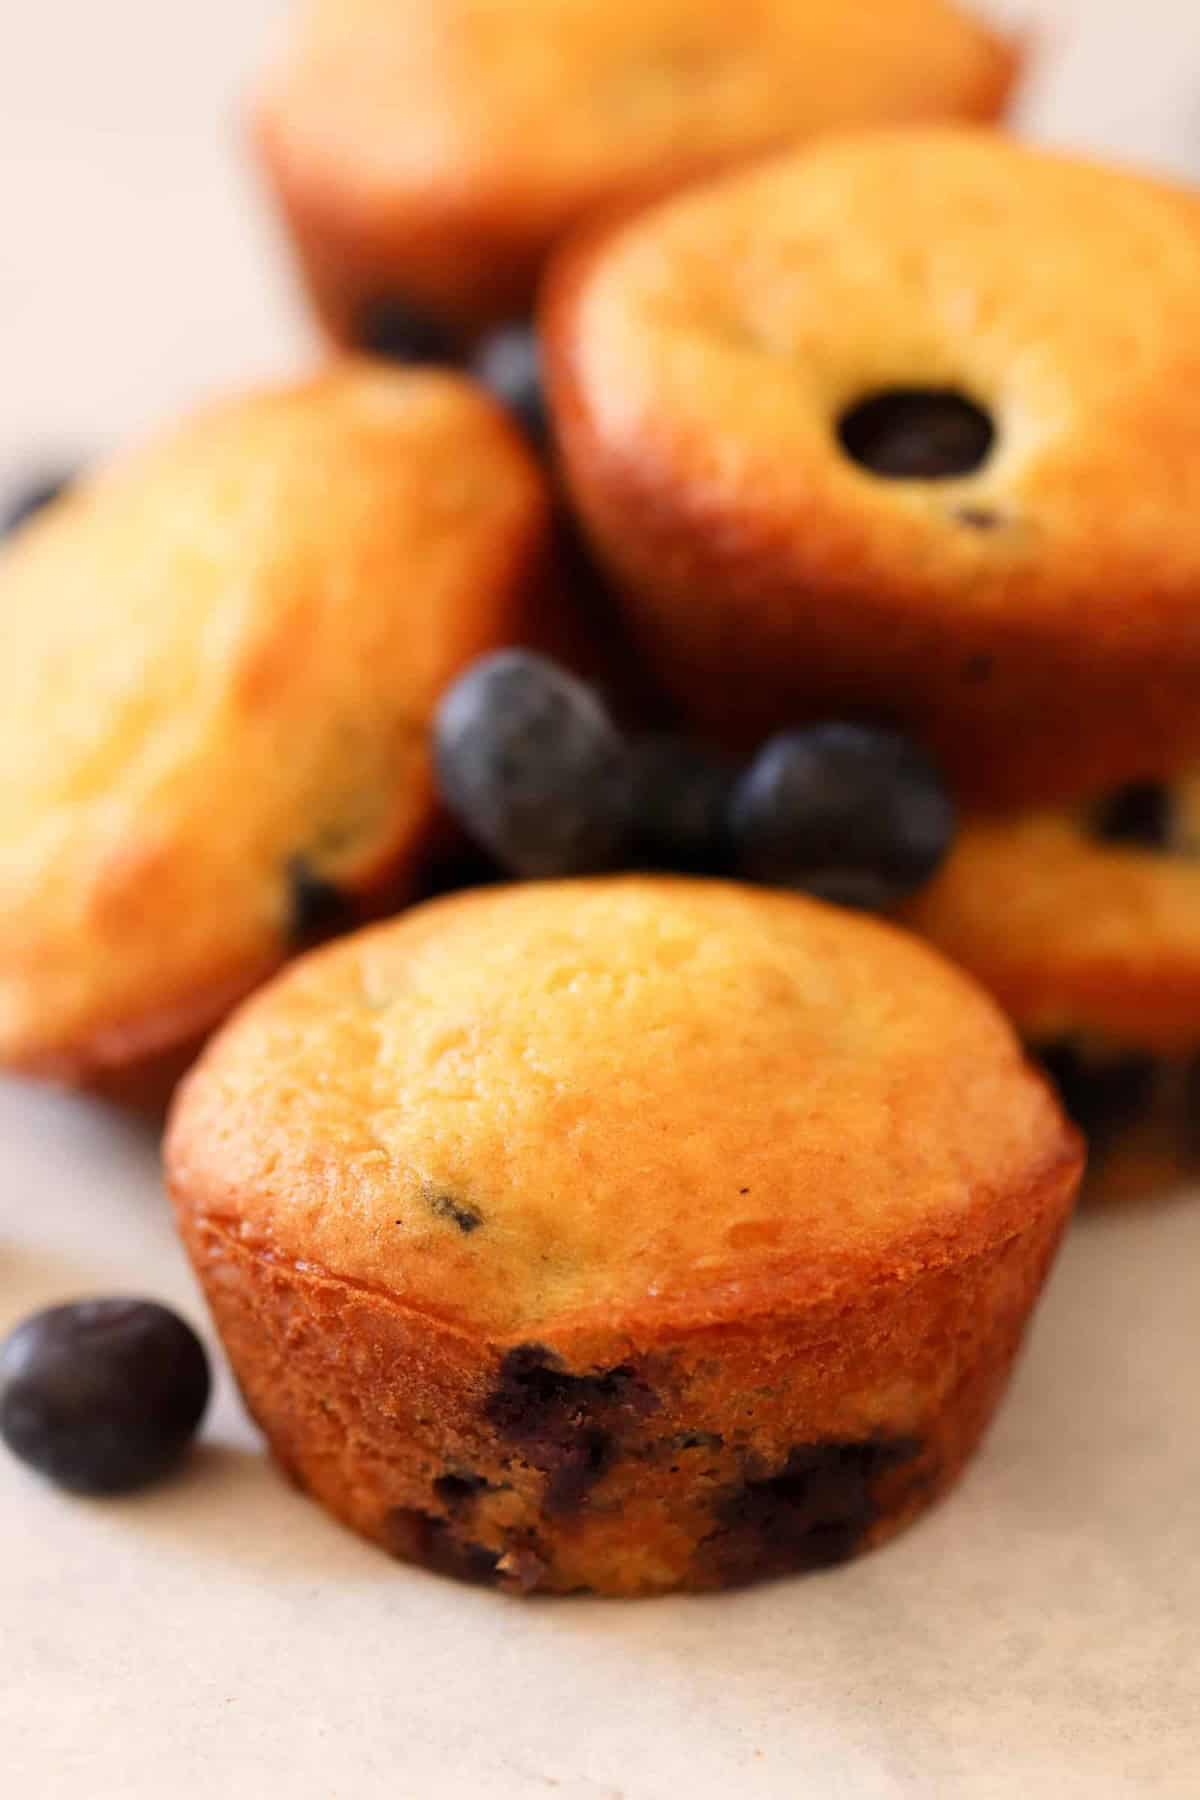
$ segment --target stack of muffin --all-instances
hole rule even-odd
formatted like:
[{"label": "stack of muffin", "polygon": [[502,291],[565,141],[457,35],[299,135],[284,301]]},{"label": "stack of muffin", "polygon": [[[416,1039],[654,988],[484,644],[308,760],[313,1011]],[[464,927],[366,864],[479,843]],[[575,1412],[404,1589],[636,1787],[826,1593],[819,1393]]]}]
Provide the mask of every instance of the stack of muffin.
[{"label": "stack of muffin", "polygon": [[337,359],[301,384],[219,404],[25,521],[0,556],[6,745],[0,797],[0,1054],[10,1067],[131,1098],[163,1092],[235,1006],[174,1101],[166,1157],[182,1230],[248,1402],[283,1466],[344,1520],[406,1558],[514,1590],[643,1593],[835,1563],[891,1534],[951,1485],[990,1420],[1077,1190],[1083,1147],[1027,1049],[1038,1048],[1104,1124],[1140,1106],[1200,1046],[1200,787],[1200,557],[1189,522],[1200,503],[1200,198],[1144,178],[1037,153],[991,131],[1018,73],[1014,50],[941,0],[645,0],[629,8],[547,0],[309,0],[259,102],[256,138]]}]

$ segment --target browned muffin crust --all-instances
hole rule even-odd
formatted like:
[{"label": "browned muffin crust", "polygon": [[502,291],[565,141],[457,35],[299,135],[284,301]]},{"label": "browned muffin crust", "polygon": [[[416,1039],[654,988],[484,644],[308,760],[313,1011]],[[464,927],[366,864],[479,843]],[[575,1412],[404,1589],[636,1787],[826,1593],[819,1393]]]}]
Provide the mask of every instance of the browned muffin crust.
[{"label": "browned muffin crust", "polygon": [[1184,188],[1038,151],[992,134],[947,128],[838,138],[732,175],[621,222],[568,251],[550,274],[544,316],[552,404],[570,486],[647,659],[698,727],[738,746],[821,715],[879,717],[921,737],[969,801],[989,809],[1073,802],[1132,779],[1169,775],[1199,756],[1200,428],[1191,398],[1200,379],[1200,199]]},{"label": "browned muffin crust", "polygon": [[560,0],[309,0],[256,103],[254,135],[321,317],[338,342],[362,345],[374,319],[397,302],[429,309],[467,334],[528,311],[545,255],[562,234],[601,207],[648,197],[776,145],[840,126],[937,118],[995,119],[1006,104],[1020,61],[1015,47],[946,0],[613,0],[603,5]]},{"label": "browned muffin crust", "polygon": [[347,1524],[407,1559],[515,1591],[636,1593],[708,1587],[837,1562],[890,1536],[952,1484],[991,1416],[1073,1200],[1081,1146],[999,1015],[965,978],[898,931],[794,897],[718,884],[631,878],[475,893],[432,905],[306,959],[237,1015],[185,1084],[168,1133],[167,1168],[182,1231],[249,1405],[284,1467]]},{"label": "browned muffin crust", "polygon": [[230,1007],[298,950],[402,900],[412,888],[437,822],[427,725],[443,688],[471,658],[532,629],[549,575],[550,501],[539,469],[498,406],[470,383],[445,373],[396,371],[364,362],[335,367],[308,381],[219,403],[78,489],[19,531],[0,552],[0,601],[5,647],[0,674],[0,1063],[121,1094],[158,1088]]}]

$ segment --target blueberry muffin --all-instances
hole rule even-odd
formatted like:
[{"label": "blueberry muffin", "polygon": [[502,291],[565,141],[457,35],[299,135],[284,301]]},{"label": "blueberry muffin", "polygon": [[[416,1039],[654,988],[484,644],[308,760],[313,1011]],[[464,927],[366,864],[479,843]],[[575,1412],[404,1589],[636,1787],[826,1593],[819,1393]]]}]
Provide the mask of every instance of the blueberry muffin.
[{"label": "blueberry muffin", "polygon": [[[1103,836],[1102,815],[1044,811],[1008,817],[976,818],[964,825],[952,855],[934,880],[906,909],[905,919],[985,982],[1030,1039],[1089,1038],[1168,1057],[1200,1050],[1200,867],[1181,818],[1179,838],[1167,838],[1162,848]],[[1200,783],[1178,783],[1173,791],[1183,799],[1200,800]]]},{"label": "blueberry muffin", "polygon": [[745,744],[811,715],[877,718],[908,729],[933,750],[967,799],[990,809],[1078,802],[1136,780],[1171,777],[1200,758],[1200,529],[1200,332],[1200,200],[1195,193],[962,128],[929,128],[832,139],[670,200],[566,253],[550,280],[545,315],[553,406],[571,488],[643,645],[691,717],[717,737]]},{"label": "blueberry muffin", "polygon": [[505,419],[487,398],[454,375],[394,371],[364,362],[301,384],[216,406],[37,515],[0,552],[0,731],[0,1061],[11,1067],[117,1090],[157,1084],[224,1012],[299,946],[405,894],[435,817],[426,725],[448,680],[478,653],[519,633],[527,598],[540,584],[549,510],[539,471]]},{"label": "blueberry muffin", "polygon": [[317,308],[334,337],[363,348],[444,350],[447,340],[527,311],[547,249],[594,209],[663,190],[751,153],[840,125],[943,118],[992,119],[1002,111],[1016,73],[1016,51],[947,0],[620,0],[309,0],[256,104],[256,136],[263,163],[289,223]]},{"label": "blueberry muffin", "polygon": [[1200,780],[1193,775],[1170,784],[1135,784],[1084,810],[972,819],[962,830],[955,850],[933,882],[904,909],[904,919],[987,985],[1047,1063],[1073,1113],[1099,1147],[1112,1151],[1120,1134],[1165,1140],[1171,1155],[1195,1153],[1200,1038]]},{"label": "blueberry muffin", "polygon": [[966,977],[896,928],[786,894],[690,879],[617,877],[496,889],[444,899],[310,955],[249,1004],[211,1045],[178,1096],[166,1143],[169,1181],[185,1239],[250,1407],[285,1469],[346,1523],[407,1560],[511,1589],[629,1594],[720,1585],[837,1562],[892,1535],[954,1482],[995,1408],[1077,1188],[1081,1145],[998,1011]]}]

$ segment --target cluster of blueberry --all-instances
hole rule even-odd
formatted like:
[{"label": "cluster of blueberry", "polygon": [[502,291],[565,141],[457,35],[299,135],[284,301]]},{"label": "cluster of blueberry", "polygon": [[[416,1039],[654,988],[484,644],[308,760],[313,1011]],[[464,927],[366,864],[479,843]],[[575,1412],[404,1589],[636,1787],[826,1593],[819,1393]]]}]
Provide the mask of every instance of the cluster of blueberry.
[{"label": "cluster of blueberry", "polygon": [[955,809],[937,769],[915,745],[890,730],[851,723],[820,724],[774,736],[746,766],[738,766],[706,747],[672,736],[630,741],[617,727],[596,691],[537,653],[506,649],[472,665],[443,697],[435,723],[435,761],[442,795],[454,815],[507,872],[521,878],[544,878],[635,867],[718,875],[802,890],[844,905],[879,910],[896,904],[929,880],[949,850],[955,830]]}]

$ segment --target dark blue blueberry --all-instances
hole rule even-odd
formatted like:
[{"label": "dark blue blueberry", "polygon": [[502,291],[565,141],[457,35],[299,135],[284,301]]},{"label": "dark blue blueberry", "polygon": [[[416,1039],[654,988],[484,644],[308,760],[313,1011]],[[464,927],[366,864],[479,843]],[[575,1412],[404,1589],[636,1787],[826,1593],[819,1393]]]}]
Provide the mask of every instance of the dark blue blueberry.
[{"label": "dark blue blueberry", "polygon": [[493,885],[505,879],[504,873],[488,853],[475,844],[464,842],[442,847],[431,856],[419,873],[413,894],[414,904],[470,888]]},{"label": "dark blue blueberry", "polygon": [[1065,1111],[1092,1138],[1105,1139],[1128,1127],[1148,1105],[1153,1094],[1160,1065],[1150,1056],[1135,1052],[1089,1057],[1073,1042],[1067,1040],[1041,1048],[1041,1060],[1059,1092]]},{"label": "dark blue blueberry", "polygon": [[949,850],[955,827],[955,810],[936,768],[913,743],[889,731],[848,724],[830,724],[780,735],[769,742],[736,788],[731,811],[731,828],[737,872],[754,881],[797,888],[844,905],[870,909],[887,908],[916,890],[931,877]]},{"label": "dark blue blueberry", "polygon": [[175,1314],[154,1302],[120,1298],[83,1301],[38,1312],[16,1327],[0,1349],[0,1436],[15,1456],[62,1487],[84,1494],[110,1494],[143,1487],[167,1473],[179,1460],[198,1427],[210,1396],[208,1357],[195,1333]]},{"label": "dark blue blueberry", "polygon": [[398,297],[392,297],[371,303],[358,318],[356,337],[359,347],[374,357],[413,365],[453,365],[462,361],[460,347],[452,331],[433,313]]},{"label": "dark blue blueberry", "polygon": [[532,878],[570,875],[619,867],[629,860],[633,809],[631,761],[625,744],[594,691],[544,658],[520,649],[493,653],[472,666],[444,696],[435,721],[435,759],[441,791],[451,811],[511,874]]},{"label": "dark blue blueberry", "polygon": [[1158,850],[1169,849],[1172,823],[1172,807],[1170,791],[1163,783],[1145,781],[1131,784],[1109,796],[1098,806],[1094,818],[1094,833],[1104,841],[1127,843]]},{"label": "dark blue blueberry", "polygon": [[893,479],[942,479],[964,476],[980,468],[990,455],[995,439],[995,427],[989,415],[967,397],[952,389],[897,388],[878,392],[851,408],[840,420],[839,435],[842,446],[851,459],[877,476]]},{"label": "dark blue blueberry", "polygon": [[549,441],[550,429],[543,388],[541,351],[536,333],[532,326],[518,323],[499,328],[483,340],[473,357],[472,368],[476,376],[510,411],[534,445],[541,449]]},{"label": "dark blue blueberry", "polygon": [[75,471],[63,469],[58,471],[47,471],[29,482],[10,496],[0,510],[0,536],[6,536],[61,496],[75,479]]},{"label": "dark blue blueberry", "polygon": [[737,766],[710,748],[679,737],[662,735],[646,738],[632,747],[635,806],[635,857],[646,867],[719,875],[729,867],[728,817],[730,802],[739,774]]}]

